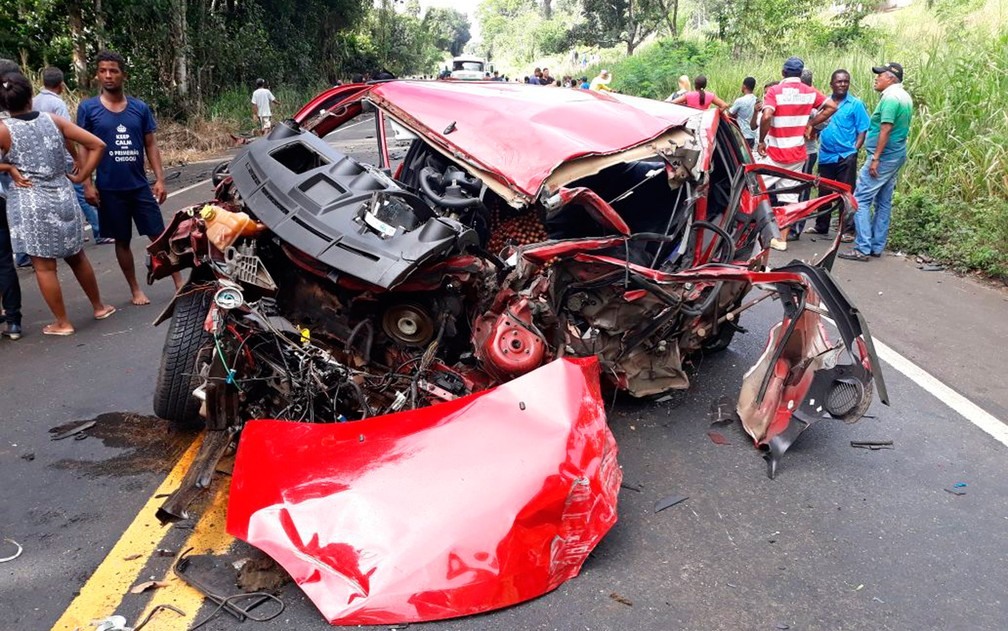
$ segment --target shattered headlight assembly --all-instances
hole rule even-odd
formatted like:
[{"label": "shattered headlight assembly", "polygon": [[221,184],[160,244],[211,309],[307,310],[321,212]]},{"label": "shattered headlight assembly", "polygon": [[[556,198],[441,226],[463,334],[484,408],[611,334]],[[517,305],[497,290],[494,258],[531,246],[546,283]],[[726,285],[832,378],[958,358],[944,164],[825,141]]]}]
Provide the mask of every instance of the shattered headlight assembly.
[{"label": "shattered headlight assembly", "polygon": [[213,299],[214,303],[219,309],[226,310],[230,310],[239,308],[245,304],[244,296],[240,286],[238,284],[222,280],[220,281],[221,287],[215,293]]}]

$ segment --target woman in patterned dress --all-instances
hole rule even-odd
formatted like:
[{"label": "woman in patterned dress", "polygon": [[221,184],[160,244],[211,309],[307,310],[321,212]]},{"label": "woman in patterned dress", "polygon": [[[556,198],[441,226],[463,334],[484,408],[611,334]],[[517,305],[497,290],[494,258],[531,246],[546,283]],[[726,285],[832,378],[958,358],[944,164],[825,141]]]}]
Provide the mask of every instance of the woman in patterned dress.
[{"label": "woman in patterned dress", "polygon": [[[0,170],[9,173],[15,185],[8,192],[8,216],[12,241],[15,251],[24,251],[31,257],[40,290],[56,321],[43,327],[43,334],[66,336],[75,331],[67,317],[56,269],[56,258],[62,258],[67,262],[92,305],[94,319],[103,319],[115,312],[115,308],[102,302],[93,268],[83,251],[83,222],[72,184],[82,182],[90,177],[104,153],[104,142],[62,117],[31,111],[32,87],[28,79],[19,73],[9,73],[0,80],[0,110],[8,110],[10,117],[0,121],[0,149],[6,159]],[[87,161],[73,174],[67,174],[65,151],[76,157],[76,142],[88,148]]]}]

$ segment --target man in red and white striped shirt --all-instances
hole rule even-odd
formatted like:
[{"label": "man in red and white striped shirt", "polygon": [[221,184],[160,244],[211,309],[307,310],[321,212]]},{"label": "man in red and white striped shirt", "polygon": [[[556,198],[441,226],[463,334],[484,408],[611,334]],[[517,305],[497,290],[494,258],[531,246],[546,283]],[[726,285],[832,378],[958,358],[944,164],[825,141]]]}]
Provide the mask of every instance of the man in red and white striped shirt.
[{"label": "man in red and white striped shirt", "polygon": [[[804,61],[797,57],[791,57],[784,63],[782,71],[783,81],[765,90],[757,151],[760,156],[759,162],[801,172],[807,157],[805,141],[812,127],[824,122],[836,111],[836,105],[815,88],[801,83],[800,77],[804,68]],[[794,181],[771,176],[762,176],[767,189],[797,185]],[[779,204],[797,203],[798,192],[777,195]],[[786,250],[786,231],[782,240],[772,239],[771,245],[774,249]],[[815,108],[820,112],[810,121],[810,115]]]}]

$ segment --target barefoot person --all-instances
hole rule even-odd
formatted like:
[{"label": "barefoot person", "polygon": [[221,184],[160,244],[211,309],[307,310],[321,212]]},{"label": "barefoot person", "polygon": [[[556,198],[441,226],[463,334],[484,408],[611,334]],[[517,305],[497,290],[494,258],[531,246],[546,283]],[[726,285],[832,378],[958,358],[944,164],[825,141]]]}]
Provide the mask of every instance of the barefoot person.
[{"label": "barefoot person", "polygon": [[[21,73],[9,73],[0,78],[0,101],[10,115],[0,123],[0,148],[8,160],[0,168],[10,176],[13,185],[8,192],[8,216],[13,247],[28,254],[31,258],[39,288],[56,321],[42,328],[44,334],[65,336],[75,332],[67,317],[56,269],[56,258],[63,258],[69,265],[91,303],[94,319],[103,319],[115,312],[115,308],[102,302],[94,272],[83,250],[83,220],[72,184],[89,177],[101,158],[104,145],[102,141],[64,118],[31,110],[32,85]],[[65,147],[76,141],[88,149],[88,157],[75,174],[67,175]]]},{"label": "barefoot person", "polygon": [[[97,55],[97,79],[101,87],[101,95],[82,101],[77,112],[77,124],[105,142],[104,157],[96,170],[96,182],[85,181],[85,197],[88,202],[98,206],[102,235],[114,238],[117,260],[131,291],[133,305],[147,305],[150,301],[141,289],[136,277],[134,257],[130,247],[133,222],[139,234],[153,240],[165,229],[159,205],[167,198],[161,156],[155,138],[156,124],[150,109],[142,100],[124,94],[123,85],[126,76],[124,59],[117,53],[104,50]],[[155,176],[153,187],[146,180],[144,157],[145,152]],[[176,288],[182,285],[181,275],[173,274]],[[85,147],[80,153],[89,153]]]}]

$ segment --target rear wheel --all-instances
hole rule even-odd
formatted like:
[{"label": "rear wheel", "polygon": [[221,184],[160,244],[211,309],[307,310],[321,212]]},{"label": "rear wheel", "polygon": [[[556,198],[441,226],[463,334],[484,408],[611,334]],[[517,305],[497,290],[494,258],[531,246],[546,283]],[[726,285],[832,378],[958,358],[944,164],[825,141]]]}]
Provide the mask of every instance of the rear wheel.
[{"label": "rear wheel", "polygon": [[201,428],[204,422],[199,413],[200,403],[192,392],[201,382],[198,363],[200,352],[210,341],[210,335],[202,328],[209,309],[211,294],[206,291],[193,291],[178,298],[169,326],[158,373],[153,403],[155,415],[170,421],[178,427],[188,429]]}]

